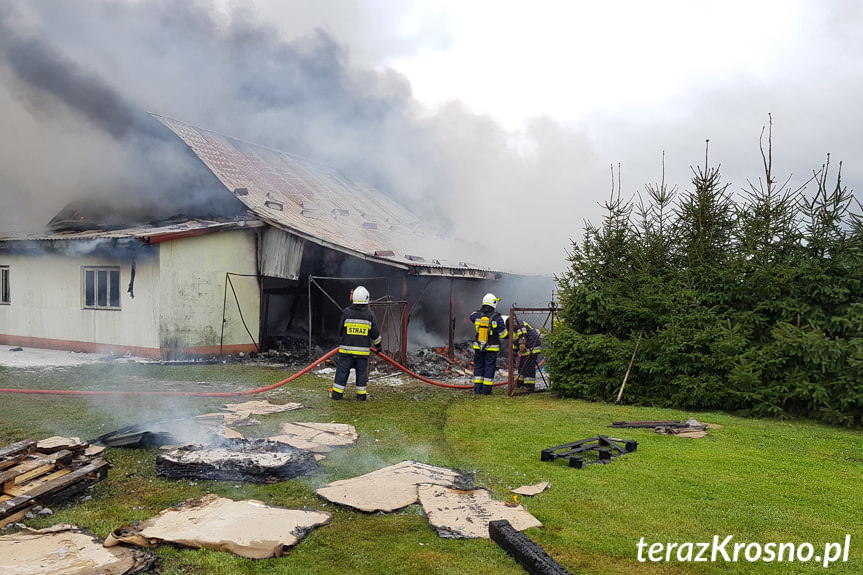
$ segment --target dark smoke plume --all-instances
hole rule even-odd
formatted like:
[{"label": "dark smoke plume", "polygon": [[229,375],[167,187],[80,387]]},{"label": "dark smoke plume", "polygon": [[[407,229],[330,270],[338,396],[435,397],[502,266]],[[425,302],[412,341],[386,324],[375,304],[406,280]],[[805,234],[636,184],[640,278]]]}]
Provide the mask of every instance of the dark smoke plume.
[{"label": "dark smoke plume", "polygon": [[[310,30],[303,36],[286,40],[247,10],[221,11],[215,2],[180,0],[118,1],[0,0],[0,120],[22,135],[0,158],[0,198],[27,198],[14,215],[0,215],[0,229],[44,226],[67,202],[94,199],[125,218],[150,219],[174,215],[232,214],[238,207],[230,201],[214,202],[221,185],[146,113],[153,112],[228,135],[305,156],[330,165],[350,177],[390,194],[439,231],[478,244],[483,253],[469,258],[479,264],[528,271],[557,271],[571,237],[577,234],[585,214],[571,209],[594,171],[575,167],[592,163],[592,151],[584,136],[547,121],[537,120],[521,134],[523,146],[513,146],[512,136],[492,120],[453,102],[437,110],[425,109],[414,99],[408,79],[391,69],[376,70],[352,64],[348,48],[322,30]],[[510,242],[516,227],[535,231],[518,243]],[[557,223],[548,226],[549,211]]]}]

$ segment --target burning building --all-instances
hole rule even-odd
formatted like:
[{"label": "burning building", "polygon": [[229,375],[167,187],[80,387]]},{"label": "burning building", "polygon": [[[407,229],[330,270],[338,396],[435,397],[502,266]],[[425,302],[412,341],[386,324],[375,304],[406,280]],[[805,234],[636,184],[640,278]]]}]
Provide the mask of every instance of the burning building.
[{"label": "burning building", "polygon": [[526,278],[471,263],[466,246],[429,230],[421,218],[380,191],[354,183],[334,171],[297,156],[202,129],[154,114],[152,120],[178,138],[204,175],[194,180],[190,187],[150,211],[150,219],[103,201],[70,204],[52,219],[47,230],[36,233],[0,233],[0,344],[131,354],[164,359],[262,351],[289,339],[308,342],[308,349],[332,345],[340,312],[355,284],[369,288],[384,336],[384,349],[397,357],[407,349],[408,333],[422,345],[440,345],[468,335],[465,318],[485,291],[500,291],[502,280],[516,279],[533,292],[551,295],[551,278]]}]

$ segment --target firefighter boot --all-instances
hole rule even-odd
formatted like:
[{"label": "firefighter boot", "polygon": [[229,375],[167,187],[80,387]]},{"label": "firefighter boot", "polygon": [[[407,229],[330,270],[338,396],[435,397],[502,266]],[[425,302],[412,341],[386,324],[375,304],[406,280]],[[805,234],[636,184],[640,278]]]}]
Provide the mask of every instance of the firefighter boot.
[{"label": "firefighter boot", "polygon": [[359,401],[366,401],[368,396],[367,397],[367,393],[366,388],[357,388],[356,400]]},{"label": "firefighter boot", "polygon": [[343,399],[343,392],[333,389],[331,392],[331,399],[334,400],[339,400]]}]

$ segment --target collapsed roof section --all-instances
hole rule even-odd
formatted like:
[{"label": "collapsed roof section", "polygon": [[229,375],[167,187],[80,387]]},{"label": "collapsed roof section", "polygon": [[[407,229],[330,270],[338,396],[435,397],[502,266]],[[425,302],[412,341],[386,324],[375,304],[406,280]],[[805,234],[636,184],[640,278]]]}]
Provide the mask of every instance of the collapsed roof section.
[{"label": "collapsed roof section", "polygon": [[498,275],[494,270],[482,268],[464,261],[464,244],[444,238],[426,229],[422,221],[403,206],[380,192],[349,181],[331,170],[294,155],[226,136],[153,114],[156,119],[177,135],[237,199],[247,206],[261,221],[312,242],[359,258],[406,270],[411,274],[466,278],[491,279]]}]

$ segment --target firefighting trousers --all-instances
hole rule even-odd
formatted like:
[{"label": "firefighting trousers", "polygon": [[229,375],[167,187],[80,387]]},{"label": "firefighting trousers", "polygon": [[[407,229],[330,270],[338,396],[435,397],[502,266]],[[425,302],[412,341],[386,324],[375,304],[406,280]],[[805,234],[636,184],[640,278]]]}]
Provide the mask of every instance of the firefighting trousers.
[{"label": "firefighting trousers", "polygon": [[491,394],[492,392],[498,354],[498,351],[486,351],[474,350],[474,375],[473,379],[474,387],[474,393]]},{"label": "firefighting trousers", "polygon": [[339,357],[333,386],[333,393],[343,394],[345,390],[350,370],[354,368],[355,374],[355,382],[357,395],[365,395],[368,378],[368,356],[361,356],[339,353]]},{"label": "firefighting trousers", "polygon": [[527,386],[534,386],[536,382],[536,374],[538,354],[526,354],[518,356],[518,369],[517,371],[519,384],[520,383]]}]

